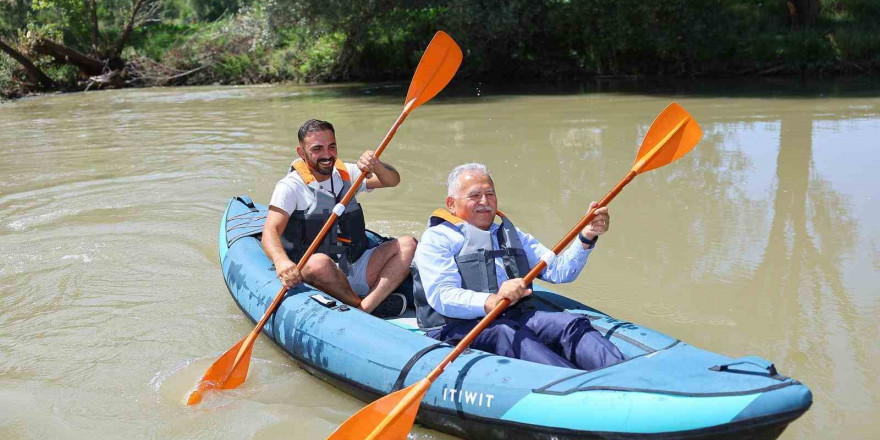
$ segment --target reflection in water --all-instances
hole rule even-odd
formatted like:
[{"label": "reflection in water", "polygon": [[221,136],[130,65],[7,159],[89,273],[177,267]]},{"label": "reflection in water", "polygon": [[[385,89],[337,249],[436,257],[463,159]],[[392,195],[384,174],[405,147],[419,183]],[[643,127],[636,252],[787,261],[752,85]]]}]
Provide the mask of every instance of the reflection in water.
[{"label": "reflection in water", "polygon": [[[639,176],[612,204],[612,231],[603,236],[581,279],[556,290],[614,315],[734,358],[753,353],[776,362],[780,372],[804,381],[814,392],[816,405],[783,434],[786,439],[823,439],[831,432],[850,439],[876,438],[871,421],[879,407],[880,385],[872,368],[880,358],[877,287],[880,283],[880,177],[869,167],[880,159],[880,99],[854,96],[845,99],[676,97],[617,93],[496,95],[487,87],[481,95],[441,95],[409,118],[383,156],[403,174],[401,187],[363,196],[368,226],[386,235],[421,234],[428,214],[444,202],[446,172],[459,163],[482,160],[493,170],[501,207],[520,226],[551,246],[629,170],[641,140],[656,114],[672,100],[682,102],[707,133],[698,148],[674,164]],[[335,124],[342,158],[350,160],[382,138],[399,112],[404,87],[379,91],[354,85],[343,87],[256,87],[131,90],[45,97],[0,105],[0,366],[0,438],[280,438],[323,438],[363,404],[298,369],[264,337],[256,343],[254,373],[243,392],[211,409],[182,408],[178,398],[210,361],[253,328],[229,298],[220,276],[216,252],[217,225],[227,198],[242,193],[264,203],[291,160],[296,127],[313,116]],[[417,428],[413,438],[446,439],[442,434]]]},{"label": "reflection in water", "polygon": [[[860,322],[860,315],[841,275],[841,262],[855,244],[859,229],[857,221],[850,214],[852,208],[841,195],[832,189],[830,184],[815,172],[813,160],[813,115],[803,112],[783,112],[776,169],[777,182],[770,229],[765,251],[749,284],[749,288],[776,297],[771,307],[761,307],[760,312],[773,322],[782,340],[788,341],[788,361],[805,357],[806,368],[790,372],[796,376],[799,370],[827,372],[811,382],[818,402],[833,405],[821,391],[852,387],[850,401],[838,409],[869,406],[871,398],[864,395],[855,384],[877,382],[866,378],[861,373],[871,371],[869,354],[863,343],[872,336]],[[840,420],[824,420],[826,415],[821,413],[812,419],[812,429],[820,432],[820,426],[838,424]],[[841,382],[841,374],[849,377]]]}]

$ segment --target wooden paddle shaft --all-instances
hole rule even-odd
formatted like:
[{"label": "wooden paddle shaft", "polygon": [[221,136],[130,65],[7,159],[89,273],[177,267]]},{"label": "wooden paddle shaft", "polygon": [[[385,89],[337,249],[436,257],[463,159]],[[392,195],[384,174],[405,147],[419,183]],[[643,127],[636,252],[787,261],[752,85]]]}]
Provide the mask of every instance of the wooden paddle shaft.
[{"label": "wooden paddle shaft", "polygon": [[[308,260],[315,251],[334,223],[338,216],[334,211],[330,216],[297,265],[297,270],[302,271]],[[374,153],[374,156],[378,159],[400,126],[409,114],[406,107],[392,126],[380,145]],[[362,172],[358,178],[353,184],[339,203],[344,206],[349,203],[366,177],[367,173]]]},{"label": "wooden paddle shaft", "polygon": [[[510,303],[509,299],[503,298],[490,313],[485,316],[456,346],[426,378],[432,382],[442,373],[446,366],[457,358],[473,341],[477,336],[507,308]],[[565,249],[588,223],[595,218],[595,210],[608,205],[637,174],[635,171],[630,171],[598,204],[595,208],[589,211],[574,228],[553,247],[552,252],[557,255]],[[524,284],[530,284],[546,267],[546,262],[542,260],[523,277]]]},{"label": "wooden paddle shaft", "polygon": [[[330,216],[297,265],[297,270],[302,271],[306,264],[330,229],[334,225],[338,215],[334,212]],[[373,155],[378,158],[382,153],[400,126],[409,114],[411,110],[412,101],[405,106],[403,111],[394,123]],[[284,284],[256,327],[249,337],[251,339],[255,338],[266,323],[268,319],[277,308],[283,298],[284,294],[288,289]],[[340,203],[344,206],[349,203],[366,177],[367,173],[362,172],[350,189],[346,193]]]}]

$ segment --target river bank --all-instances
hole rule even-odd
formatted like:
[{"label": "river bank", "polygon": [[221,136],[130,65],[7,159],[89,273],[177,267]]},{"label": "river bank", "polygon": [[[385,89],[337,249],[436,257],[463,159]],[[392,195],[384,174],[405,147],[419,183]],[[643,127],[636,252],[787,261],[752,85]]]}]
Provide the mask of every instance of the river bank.
[{"label": "river bank", "polygon": [[[873,78],[880,74],[880,37],[873,28],[880,19],[880,3],[863,0],[809,0],[793,2],[789,8],[775,2],[716,0],[709,3],[683,0],[658,3],[632,0],[564,2],[541,0],[471,2],[456,0],[379,5],[380,1],[340,1],[337,8],[322,7],[319,1],[207,1],[154,3],[147,0],[131,1],[131,16],[97,3],[41,2],[39,8],[24,0],[0,5],[0,42],[5,41],[11,51],[0,51],[0,93],[8,98],[41,91],[75,91],[111,88],[180,85],[294,83],[321,83],[408,80],[427,42],[438,28],[449,32],[466,52],[458,78],[475,81],[586,81],[608,78],[671,79],[742,78],[746,81],[767,77],[810,79],[859,76]],[[798,11],[793,3],[816,3],[818,7],[811,18]],[[34,64],[30,69],[10,55],[13,51]]]}]

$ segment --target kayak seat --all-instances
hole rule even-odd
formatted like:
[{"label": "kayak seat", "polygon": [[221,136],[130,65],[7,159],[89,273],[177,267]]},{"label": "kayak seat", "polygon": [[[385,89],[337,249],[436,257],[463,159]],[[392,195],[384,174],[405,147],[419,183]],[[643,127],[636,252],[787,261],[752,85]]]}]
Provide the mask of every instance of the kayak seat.
[{"label": "kayak seat", "polygon": [[230,246],[238,240],[242,238],[253,236],[259,240],[266,217],[266,209],[261,209],[255,206],[248,196],[244,195],[236,198],[240,201],[249,209],[238,214],[227,217],[225,227],[227,247]]}]

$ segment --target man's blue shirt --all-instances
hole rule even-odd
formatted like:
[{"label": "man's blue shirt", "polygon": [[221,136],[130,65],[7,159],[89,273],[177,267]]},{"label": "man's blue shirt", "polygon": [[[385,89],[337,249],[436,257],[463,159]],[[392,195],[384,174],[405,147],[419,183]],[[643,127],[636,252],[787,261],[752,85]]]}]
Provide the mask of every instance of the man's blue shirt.
[{"label": "man's blue shirt", "polygon": [[[490,293],[470,290],[462,288],[462,281],[455,262],[455,257],[463,247],[465,240],[464,235],[451,223],[445,222],[429,228],[424,232],[417,247],[414,260],[418,267],[421,280],[428,303],[441,314],[451,318],[466,319],[480,318],[486,315],[484,305]],[[542,273],[539,278],[550,283],[563,283],[575,280],[583,268],[592,249],[585,250],[578,241],[561,253]],[[517,228],[517,233],[523,246],[530,267],[536,267],[542,255],[550,250],[529,234],[523,232]],[[497,281],[499,286],[509,278],[500,258],[495,258],[495,264]],[[499,249],[496,232],[500,225],[493,223],[490,230],[494,250]]]}]

